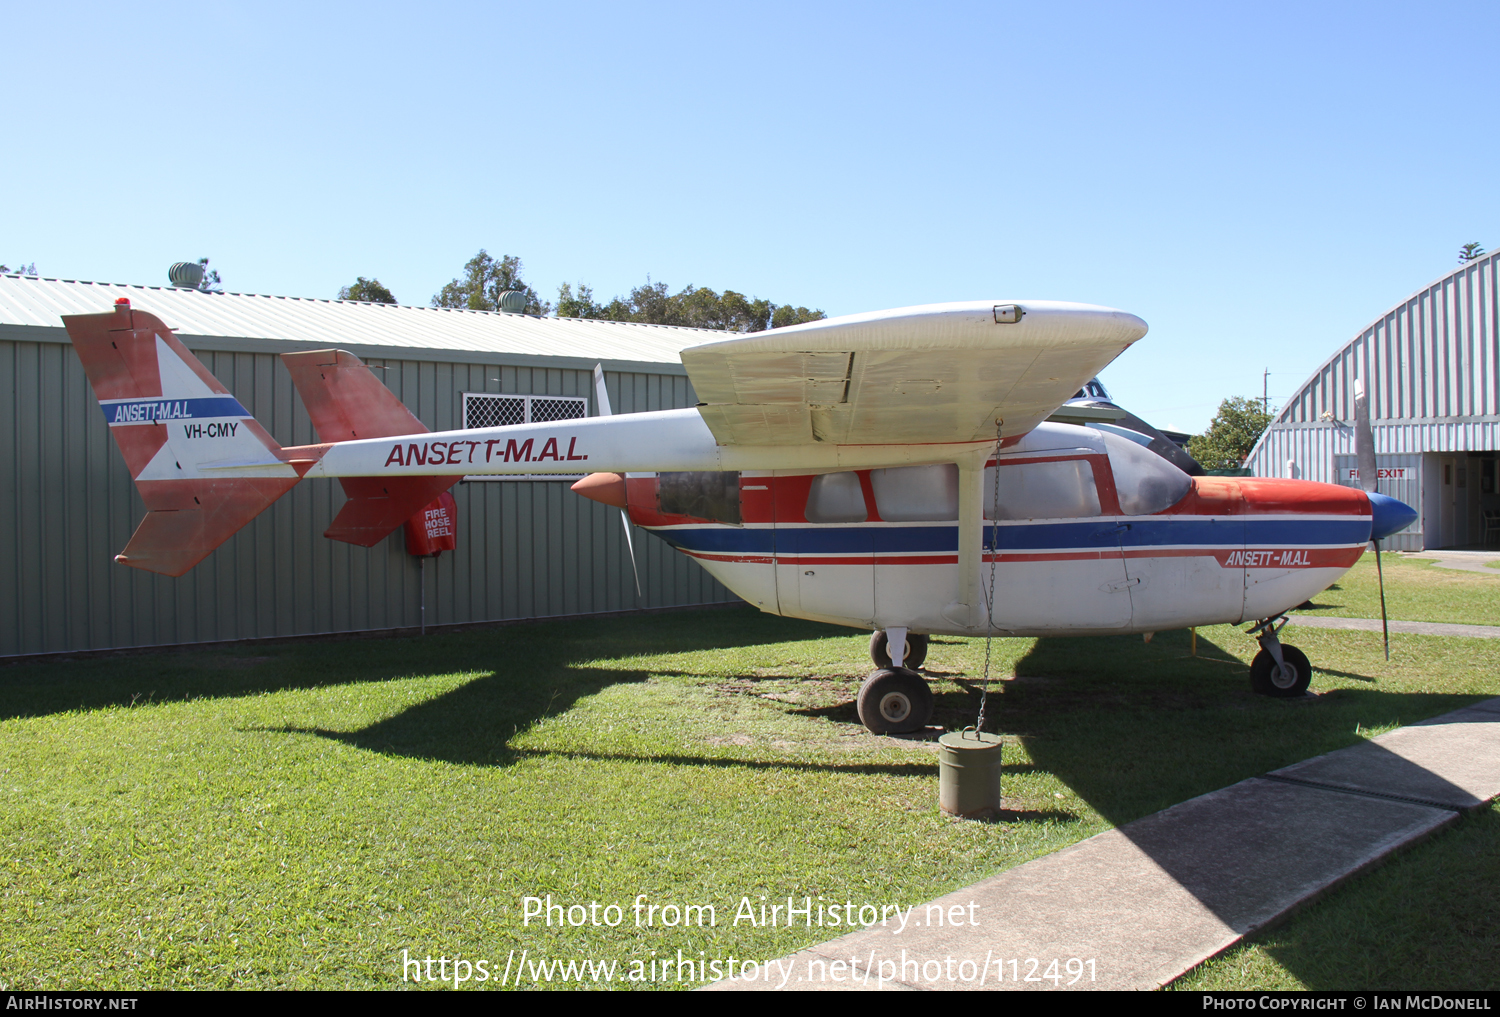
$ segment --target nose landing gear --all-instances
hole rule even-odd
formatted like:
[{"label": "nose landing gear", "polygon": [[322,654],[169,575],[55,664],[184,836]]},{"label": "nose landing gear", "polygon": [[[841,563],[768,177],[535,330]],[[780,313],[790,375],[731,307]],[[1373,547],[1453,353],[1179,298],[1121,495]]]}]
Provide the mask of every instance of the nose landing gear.
[{"label": "nose landing gear", "polygon": [[[901,664],[905,667],[913,670],[920,669],[928,652],[929,636],[924,634],[906,633],[905,638],[906,652]],[[876,667],[882,669],[890,668],[894,665],[889,650],[890,637],[886,630],[876,630],[872,635],[870,642],[870,656]]]},{"label": "nose landing gear", "polygon": [[1287,616],[1264,620],[1247,632],[1255,636],[1262,649],[1252,661],[1250,672],[1252,690],[1258,694],[1281,698],[1295,698],[1306,694],[1311,678],[1311,665],[1306,656],[1297,648],[1279,643],[1278,633],[1288,622]]}]

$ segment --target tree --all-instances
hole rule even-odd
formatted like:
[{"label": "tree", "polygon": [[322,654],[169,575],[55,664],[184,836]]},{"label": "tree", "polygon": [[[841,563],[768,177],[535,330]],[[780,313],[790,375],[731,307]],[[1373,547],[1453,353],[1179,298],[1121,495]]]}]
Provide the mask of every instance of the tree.
[{"label": "tree", "polygon": [[557,310],[560,317],[586,318],[681,326],[745,333],[825,318],[824,311],[776,304],[762,298],[751,298],[730,289],[720,293],[708,288],[689,285],[673,295],[665,282],[652,282],[649,277],[646,283],[633,289],[627,297],[616,297],[606,304],[597,303],[589,286],[579,283],[576,288],[566,282],[560,287]]},{"label": "tree", "polygon": [[1237,469],[1242,467],[1246,458],[1271,422],[1272,415],[1263,409],[1260,400],[1252,398],[1232,398],[1222,401],[1217,414],[1204,434],[1190,438],[1187,447],[1189,454],[1207,470]]},{"label": "tree", "polygon": [[22,275],[27,275],[36,276],[37,273],[34,262],[28,265],[19,263],[14,270],[3,264],[0,264],[0,274],[11,273]]},{"label": "tree", "polygon": [[217,270],[210,271],[207,267],[210,259],[204,256],[198,260],[198,264],[203,267],[203,276],[197,287],[200,291],[208,293],[223,293],[222,278]]},{"label": "tree", "polygon": [[397,304],[398,302],[392,293],[376,279],[367,279],[360,276],[353,285],[342,287],[336,299],[343,301],[374,302],[389,304]]},{"label": "tree", "polygon": [[1481,257],[1486,253],[1480,244],[1475,242],[1463,245],[1460,249],[1459,254],[1459,263],[1463,264],[1474,261]]},{"label": "tree", "polygon": [[551,304],[541,301],[533,289],[525,284],[521,277],[522,263],[518,258],[504,254],[498,262],[482,250],[464,266],[463,275],[447,284],[430,301],[434,307],[493,311],[498,310],[501,294],[508,290],[523,292],[526,297],[525,314],[548,315],[552,309]]}]

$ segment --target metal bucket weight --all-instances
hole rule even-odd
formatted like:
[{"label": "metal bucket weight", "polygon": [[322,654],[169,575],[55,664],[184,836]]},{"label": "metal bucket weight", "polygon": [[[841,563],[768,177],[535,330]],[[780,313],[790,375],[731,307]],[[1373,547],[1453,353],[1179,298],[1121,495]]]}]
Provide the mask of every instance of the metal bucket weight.
[{"label": "metal bucket weight", "polygon": [[999,813],[1001,802],[1001,764],[1003,740],[1000,735],[969,730],[947,733],[938,739],[940,772],[939,803],[943,812],[965,818],[989,818]]}]

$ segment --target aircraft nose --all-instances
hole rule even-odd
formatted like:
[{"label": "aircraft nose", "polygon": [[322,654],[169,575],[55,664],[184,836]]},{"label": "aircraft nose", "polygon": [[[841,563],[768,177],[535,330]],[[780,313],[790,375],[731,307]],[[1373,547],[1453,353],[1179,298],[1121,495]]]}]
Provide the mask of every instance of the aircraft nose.
[{"label": "aircraft nose", "polygon": [[1417,511],[1395,498],[1373,492],[1368,494],[1372,512],[1372,525],[1371,540],[1377,540],[1401,530],[1417,519]]},{"label": "aircraft nose", "polygon": [[626,483],[623,475],[615,473],[591,473],[573,484],[571,490],[586,498],[617,507],[626,508],[628,504]]}]

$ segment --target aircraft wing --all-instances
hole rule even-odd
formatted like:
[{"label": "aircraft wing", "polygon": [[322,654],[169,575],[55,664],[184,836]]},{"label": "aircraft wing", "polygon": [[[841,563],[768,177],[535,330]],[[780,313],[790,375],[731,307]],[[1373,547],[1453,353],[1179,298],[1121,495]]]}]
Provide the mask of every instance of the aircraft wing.
[{"label": "aircraft wing", "polygon": [[935,304],[828,319],[688,348],[680,354],[700,401],[699,410],[719,445],[880,444],[965,442],[994,437],[997,418],[1003,418],[1006,437],[1029,432],[1147,330],[1144,320],[1122,311],[1084,304],[1038,301]]}]

